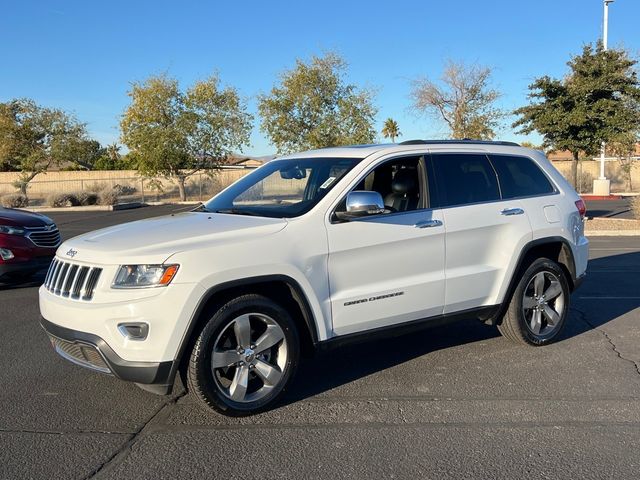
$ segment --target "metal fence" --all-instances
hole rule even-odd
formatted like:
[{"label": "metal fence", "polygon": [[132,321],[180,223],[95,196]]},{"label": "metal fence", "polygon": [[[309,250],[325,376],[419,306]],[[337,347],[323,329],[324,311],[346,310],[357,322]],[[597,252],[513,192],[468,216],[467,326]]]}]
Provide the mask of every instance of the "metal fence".
[{"label": "metal fence", "polygon": [[[62,194],[94,193],[103,198],[117,196],[117,203],[136,202],[165,202],[180,201],[180,196],[177,182],[173,179],[159,177],[155,178],[142,177],[124,171],[122,176],[109,175],[102,178],[95,175],[100,172],[91,172],[93,178],[82,178],[82,172],[64,172],[64,179],[38,180],[31,181],[28,186],[27,193],[29,200],[29,206],[52,206],[55,197]],[[214,173],[197,173],[187,178],[185,182],[185,191],[188,201],[204,201],[212,197],[227,186],[251,171],[251,169],[222,170]],[[13,182],[0,182],[0,197],[8,194],[17,193],[17,189]],[[73,178],[75,173],[81,178]],[[51,173],[44,178],[52,177]]]}]

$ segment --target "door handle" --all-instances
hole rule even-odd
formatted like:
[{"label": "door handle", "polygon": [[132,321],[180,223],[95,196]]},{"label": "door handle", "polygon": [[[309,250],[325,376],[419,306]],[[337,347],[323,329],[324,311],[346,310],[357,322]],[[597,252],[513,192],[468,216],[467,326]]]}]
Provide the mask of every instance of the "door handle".
[{"label": "door handle", "polygon": [[520,215],[524,214],[524,210],[521,208],[505,208],[507,209],[503,209],[500,213],[505,216]]},{"label": "door handle", "polygon": [[428,220],[417,222],[414,226],[417,228],[429,228],[441,226],[443,225],[443,222],[440,220],[431,219],[433,220]]}]

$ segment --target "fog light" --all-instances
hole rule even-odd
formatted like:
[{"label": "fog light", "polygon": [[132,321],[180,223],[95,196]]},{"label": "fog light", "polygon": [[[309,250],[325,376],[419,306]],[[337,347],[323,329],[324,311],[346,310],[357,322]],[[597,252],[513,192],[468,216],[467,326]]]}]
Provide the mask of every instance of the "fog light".
[{"label": "fog light", "polygon": [[0,256],[2,259],[3,260],[9,260],[14,258],[14,255],[12,251],[8,249],[0,248]]},{"label": "fog light", "polygon": [[149,328],[148,324],[144,323],[118,323],[118,329],[122,335],[129,339],[137,341],[142,341],[146,339],[148,335]]}]

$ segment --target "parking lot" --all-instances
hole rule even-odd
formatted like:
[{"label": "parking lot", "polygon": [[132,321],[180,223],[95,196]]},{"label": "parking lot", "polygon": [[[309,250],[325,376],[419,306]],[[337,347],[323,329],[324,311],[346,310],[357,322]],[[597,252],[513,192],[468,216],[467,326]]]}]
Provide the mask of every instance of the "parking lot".
[{"label": "parking lot", "polygon": [[[84,370],[56,356],[38,322],[37,289],[43,275],[30,284],[0,289],[0,478],[240,478],[244,479],[301,478],[637,478],[640,466],[640,237],[593,237],[588,279],[574,295],[568,324],[561,341],[544,348],[518,346],[500,337],[496,329],[471,320],[402,337],[347,347],[305,361],[282,407],[254,417],[231,419],[211,412],[180,391],[171,398],[155,396],[112,377]],[[51,213],[66,238],[101,227],[181,209],[169,206],[114,212]]]}]

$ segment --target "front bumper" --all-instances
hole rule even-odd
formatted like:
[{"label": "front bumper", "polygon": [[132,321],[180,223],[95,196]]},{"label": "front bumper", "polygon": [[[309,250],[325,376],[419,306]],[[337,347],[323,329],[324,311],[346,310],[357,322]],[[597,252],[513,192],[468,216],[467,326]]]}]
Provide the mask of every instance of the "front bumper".
[{"label": "front bumper", "polygon": [[134,382],[144,389],[159,394],[169,394],[174,383],[175,371],[173,361],[155,362],[138,362],[124,360],[99,336],[66,328],[52,323],[41,317],[41,326],[50,337],[52,345],[58,354],[69,361],[89,369],[113,375],[123,380]]}]

